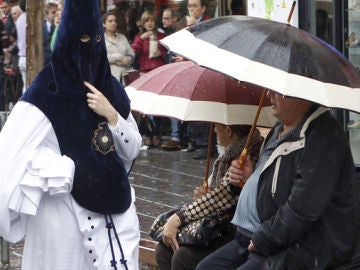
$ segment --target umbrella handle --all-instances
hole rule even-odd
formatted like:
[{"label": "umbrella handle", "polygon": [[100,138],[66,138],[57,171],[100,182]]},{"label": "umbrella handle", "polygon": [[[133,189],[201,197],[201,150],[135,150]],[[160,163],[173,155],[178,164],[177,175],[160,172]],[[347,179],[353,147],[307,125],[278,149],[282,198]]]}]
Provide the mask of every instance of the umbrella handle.
[{"label": "umbrella handle", "polygon": [[238,161],[241,169],[245,168],[244,167],[245,161],[247,157],[248,153],[247,154],[247,149],[248,148],[244,147],[241,153],[240,157]]},{"label": "umbrella handle", "polygon": [[290,24],[291,19],[295,8],[296,2],[297,1],[293,1],[292,7],[291,7],[289,15],[288,14],[287,24]]},{"label": "umbrella handle", "polygon": [[[247,140],[245,146],[242,151],[239,159],[238,162],[241,170],[243,170],[248,153],[248,149],[250,145],[251,140],[253,136],[257,123],[261,110],[262,107],[264,103],[267,92],[268,91],[264,89],[262,93],[260,101],[258,106],[256,115],[253,122],[251,129],[247,138]],[[246,183],[241,182],[239,187],[244,187],[242,186]]]},{"label": "umbrella handle", "polygon": [[202,185],[205,190],[208,191],[208,183],[209,171],[211,155],[212,146],[213,134],[214,130],[214,126],[211,122],[210,124],[210,127],[208,141],[207,157],[206,162],[205,174],[205,178]]},{"label": "umbrella handle", "polygon": [[207,192],[209,188],[208,185],[207,179],[204,179],[202,186]]}]

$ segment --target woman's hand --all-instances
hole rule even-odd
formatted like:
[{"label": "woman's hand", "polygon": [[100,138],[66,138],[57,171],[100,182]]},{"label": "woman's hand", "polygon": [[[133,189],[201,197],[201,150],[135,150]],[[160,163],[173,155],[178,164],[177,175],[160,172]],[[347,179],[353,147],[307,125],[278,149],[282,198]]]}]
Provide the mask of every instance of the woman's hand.
[{"label": "woman's hand", "polygon": [[126,67],[130,65],[132,62],[133,58],[130,56],[125,56],[123,57],[121,63],[122,61],[122,66]]},{"label": "woman's hand", "polygon": [[108,124],[114,126],[117,124],[118,118],[118,114],[114,107],[113,107],[104,95],[92,85],[88,82],[84,82],[85,86],[89,88],[90,92],[88,93],[87,94],[87,99],[88,107],[92,110],[97,114],[103,116],[107,119]]},{"label": "woman's hand", "polygon": [[121,61],[117,61],[116,60],[115,65],[119,66],[123,66],[123,62]]},{"label": "woman's hand", "polygon": [[229,175],[230,181],[229,181],[232,185],[240,187],[243,187],[247,180],[254,170],[254,165],[252,161],[250,156],[248,155],[244,163],[244,166],[241,170],[238,160],[233,160],[230,167],[229,168]]},{"label": "woman's hand", "polygon": [[139,37],[144,40],[145,39],[150,37],[153,33],[153,31],[148,31],[144,33]]},{"label": "woman's hand", "polygon": [[178,218],[177,214],[173,214],[168,220],[166,224],[164,225],[163,236],[163,243],[167,246],[172,248],[174,252],[179,249],[179,245],[176,238],[178,229],[181,224],[179,217]]},{"label": "woman's hand", "polygon": [[158,49],[157,48],[155,52],[154,50],[153,57],[152,58],[160,57],[161,55],[161,51]]},{"label": "woman's hand", "polygon": [[208,192],[210,189],[203,186],[198,186],[200,187],[196,187],[196,189],[194,191],[194,198],[197,199],[199,198]]}]

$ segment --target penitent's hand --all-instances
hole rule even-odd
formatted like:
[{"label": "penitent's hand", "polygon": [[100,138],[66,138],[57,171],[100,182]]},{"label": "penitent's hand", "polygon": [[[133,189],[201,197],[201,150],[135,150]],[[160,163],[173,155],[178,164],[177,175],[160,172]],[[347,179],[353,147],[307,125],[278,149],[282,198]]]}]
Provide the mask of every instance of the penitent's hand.
[{"label": "penitent's hand", "polygon": [[87,94],[87,102],[90,109],[92,110],[97,114],[103,116],[107,119],[108,124],[115,126],[117,122],[118,118],[118,114],[114,107],[113,107],[107,99],[101,92],[88,82],[84,82],[85,86],[89,88],[90,92],[88,93]]}]

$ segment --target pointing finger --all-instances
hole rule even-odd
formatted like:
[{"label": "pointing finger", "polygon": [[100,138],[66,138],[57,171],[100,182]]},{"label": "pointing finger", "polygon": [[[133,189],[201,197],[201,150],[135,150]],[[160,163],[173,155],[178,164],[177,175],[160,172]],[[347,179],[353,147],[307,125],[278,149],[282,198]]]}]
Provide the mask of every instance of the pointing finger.
[{"label": "pointing finger", "polygon": [[97,89],[91,84],[85,81],[84,84],[87,88],[89,88],[90,91],[95,94],[98,93],[99,93],[101,92]]}]

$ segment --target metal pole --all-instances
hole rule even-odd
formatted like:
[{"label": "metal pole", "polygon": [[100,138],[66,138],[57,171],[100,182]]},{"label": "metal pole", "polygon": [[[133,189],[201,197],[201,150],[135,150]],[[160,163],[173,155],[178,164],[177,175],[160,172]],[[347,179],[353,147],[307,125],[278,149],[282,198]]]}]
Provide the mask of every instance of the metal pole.
[{"label": "metal pole", "polygon": [[8,242],[7,242],[2,238],[0,238],[0,242],[1,256],[1,262],[5,267],[10,265],[10,255],[9,246]]}]

